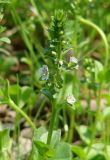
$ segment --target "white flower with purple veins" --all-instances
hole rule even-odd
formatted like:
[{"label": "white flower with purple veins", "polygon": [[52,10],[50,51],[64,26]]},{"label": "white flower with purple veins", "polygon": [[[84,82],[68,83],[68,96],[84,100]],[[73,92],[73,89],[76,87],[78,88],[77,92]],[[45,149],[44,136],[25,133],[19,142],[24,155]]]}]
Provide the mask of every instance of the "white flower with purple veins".
[{"label": "white flower with purple veins", "polygon": [[68,95],[66,99],[68,104],[73,105],[76,101],[75,97],[72,95]]},{"label": "white flower with purple veins", "polygon": [[77,57],[76,59],[73,55],[74,55],[74,53],[72,49],[70,49],[66,54],[66,60],[68,64],[71,63],[73,63],[77,65],[78,63]]},{"label": "white flower with purple veins", "polygon": [[79,67],[77,58],[73,57],[70,57],[70,62],[74,63],[75,64],[74,68],[77,69],[79,68],[77,67]]},{"label": "white flower with purple veins", "polygon": [[47,80],[49,76],[49,72],[48,67],[47,65],[43,65],[41,69],[40,67],[40,79],[43,80]]},{"label": "white flower with purple veins", "polygon": [[74,54],[73,49],[69,49],[66,54],[66,57],[65,57],[68,64],[70,62],[70,58],[73,57]]}]

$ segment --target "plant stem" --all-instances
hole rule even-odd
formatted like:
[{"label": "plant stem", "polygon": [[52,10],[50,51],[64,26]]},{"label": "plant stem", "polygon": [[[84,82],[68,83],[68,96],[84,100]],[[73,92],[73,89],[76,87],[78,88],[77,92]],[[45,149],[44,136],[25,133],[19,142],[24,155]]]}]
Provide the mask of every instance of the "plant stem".
[{"label": "plant stem", "polygon": [[52,136],[53,128],[54,130],[55,119],[57,111],[56,107],[54,106],[53,105],[52,112],[50,123],[48,134],[47,140],[47,144],[50,144]]},{"label": "plant stem", "polygon": [[34,119],[34,121],[35,123],[40,114],[43,108],[46,101],[46,99],[43,99],[43,100],[38,109]]},{"label": "plant stem", "polygon": [[91,141],[91,142],[88,147],[88,152],[89,152],[93,143],[94,142],[97,130],[97,123],[100,119],[101,112],[100,108],[101,104],[100,106],[101,100],[101,89],[103,88],[100,88],[98,92],[97,99],[97,108],[96,112],[94,125],[93,130]]},{"label": "plant stem", "polygon": [[72,143],[72,142],[74,135],[74,125],[75,127],[74,120],[75,122],[74,117],[75,119],[74,115],[75,117],[74,112],[72,112],[70,116],[70,125],[69,129],[68,142],[71,143]]},{"label": "plant stem", "polygon": [[106,56],[105,59],[105,63],[104,61],[105,69],[108,65],[109,55],[109,46],[107,40],[107,39],[104,32],[95,24],[92,22],[81,17],[78,17],[79,21],[87,25],[92,27],[93,28],[99,33],[104,43]]},{"label": "plant stem", "polygon": [[32,128],[34,131],[36,128],[34,124],[31,120],[27,115],[27,114],[22,111],[13,101],[14,100],[10,99],[8,101],[8,105],[13,108],[16,112],[18,112],[25,118]]},{"label": "plant stem", "polygon": [[65,108],[63,108],[63,116],[64,120],[63,118],[64,124],[64,132],[65,130],[64,137],[64,141],[67,141],[68,135],[68,129],[67,116]]}]

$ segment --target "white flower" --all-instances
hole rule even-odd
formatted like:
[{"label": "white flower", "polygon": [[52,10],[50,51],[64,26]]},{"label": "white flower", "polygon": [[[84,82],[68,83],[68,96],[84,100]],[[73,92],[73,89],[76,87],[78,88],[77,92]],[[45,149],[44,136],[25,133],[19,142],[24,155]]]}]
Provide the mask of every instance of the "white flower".
[{"label": "white flower", "polygon": [[77,58],[74,57],[74,53],[72,49],[70,49],[66,54],[66,61],[68,64],[71,63],[78,64],[78,62]]},{"label": "white flower", "polygon": [[52,55],[56,56],[56,52],[54,51],[52,51]]},{"label": "white flower", "polygon": [[76,101],[75,97],[72,95],[68,95],[66,99],[68,104],[73,105]]},{"label": "white flower", "polygon": [[63,64],[63,61],[61,60],[60,59],[59,63],[62,67]]},{"label": "white flower", "polygon": [[72,62],[76,64],[78,63],[78,62],[77,58],[73,57],[70,57],[70,62]]},{"label": "white flower", "polygon": [[47,65],[43,65],[42,69],[41,67],[40,70],[40,79],[43,80],[47,80],[49,76],[49,72],[48,67]]},{"label": "white flower", "polygon": [[32,13],[36,15],[37,13],[35,8],[34,7],[30,7],[30,9],[32,12]]}]

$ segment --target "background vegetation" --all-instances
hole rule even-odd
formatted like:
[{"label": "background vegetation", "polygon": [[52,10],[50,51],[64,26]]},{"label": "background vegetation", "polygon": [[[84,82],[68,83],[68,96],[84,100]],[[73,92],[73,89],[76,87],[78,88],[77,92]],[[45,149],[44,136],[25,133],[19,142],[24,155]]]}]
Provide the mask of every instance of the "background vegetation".
[{"label": "background vegetation", "polygon": [[0,0],[0,105],[0,160],[110,160],[110,75],[110,58],[109,53],[110,33],[110,0],[24,0]]}]

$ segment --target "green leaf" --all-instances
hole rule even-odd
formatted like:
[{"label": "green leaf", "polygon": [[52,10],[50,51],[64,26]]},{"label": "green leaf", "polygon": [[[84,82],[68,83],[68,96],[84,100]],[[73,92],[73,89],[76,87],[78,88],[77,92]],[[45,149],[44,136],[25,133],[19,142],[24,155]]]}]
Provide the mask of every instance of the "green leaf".
[{"label": "green leaf", "polygon": [[3,14],[0,14],[0,22],[3,18]]},{"label": "green leaf", "polygon": [[39,154],[37,149],[36,148],[36,147],[33,143],[31,153],[29,159],[30,160],[40,160]]},{"label": "green leaf", "polygon": [[20,100],[21,90],[20,86],[16,84],[12,85],[10,85],[9,88],[9,94],[12,100],[17,104],[18,104]]},{"label": "green leaf", "polygon": [[0,41],[10,44],[12,42],[8,39],[10,38],[4,37],[2,37],[1,39],[0,37]]},{"label": "green leaf", "polygon": [[[50,144],[52,148],[54,148],[59,144],[61,136],[61,131],[59,130],[55,131],[53,131],[52,136],[52,138]],[[40,138],[41,141],[45,143],[47,142],[48,132],[46,132],[43,134],[42,135]]]},{"label": "green leaf", "polygon": [[[39,140],[37,141],[41,140],[41,136],[45,133],[47,132],[45,128],[43,127],[38,128],[37,130],[35,130],[34,134],[33,141],[36,141]],[[42,142],[44,142],[43,140]]]},{"label": "green leaf", "polygon": [[70,144],[64,142],[60,142],[62,143],[59,143],[55,149],[55,153],[54,157],[48,159],[51,160],[72,160],[72,157],[71,148]]},{"label": "green leaf", "polygon": [[103,117],[104,119],[109,118],[110,114],[110,107],[106,107],[105,109],[104,107],[103,113],[102,111]]},{"label": "green leaf", "polygon": [[30,102],[28,101],[34,97],[32,97],[33,91],[34,90],[30,87],[26,86],[21,87],[17,84],[9,86],[9,94],[12,100],[21,107],[23,107],[26,103]]},{"label": "green leaf", "polygon": [[105,72],[105,80],[107,84],[110,80],[110,69],[108,67],[107,70]]},{"label": "green leaf", "polygon": [[88,146],[85,150],[87,154],[86,158],[88,159],[86,160],[109,160],[105,158],[107,157],[106,156],[104,151],[104,147],[105,147],[103,143],[96,143],[92,145],[90,150],[88,153]]},{"label": "green leaf", "polygon": [[54,90],[52,90],[47,88],[43,88],[41,92],[43,93],[41,94],[43,94],[50,99],[53,99],[53,94],[55,93]]},{"label": "green leaf", "polygon": [[77,126],[76,128],[79,134],[81,139],[87,144],[90,144],[92,135],[92,132],[90,128],[84,125],[79,125],[81,126]]},{"label": "green leaf", "polygon": [[26,64],[31,67],[32,66],[32,62],[29,58],[25,57],[23,57],[22,59],[21,57],[21,62],[22,62]]},{"label": "green leaf", "polygon": [[[39,127],[41,128],[38,128],[35,132],[33,140],[36,141],[37,140],[42,142],[46,144],[48,135],[48,133],[44,127]],[[61,137],[61,130],[55,130],[57,131],[53,131],[52,136],[51,143],[50,144],[52,148],[54,148],[59,144]]]},{"label": "green leaf", "polygon": [[56,130],[58,131],[53,131],[51,142],[51,144],[50,142],[51,147],[55,148],[59,143],[61,138],[61,130]]},{"label": "green leaf", "polygon": [[0,0],[0,3],[10,3],[10,0]]},{"label": "green leaf", "polygon": [[[34,152],[34,149],[36,153],[34,154],[37,154],[38,158],[39,156],[42,157],[46,157],[50,158],[48,157],[53,157],[55,153],[55,149],[59,144],[61,135],[61,131],[60,130],[54,131],[53,130],[52,139],[50,145],[48,145],[46,144],[47,140],[48,133],[44,127],[41,127],[37,129],[34,134],[33,141],[33,147],[31,152],[31,156],[29,157],[32,157],[32,152]],[[35,149],[36,147],[36,151]],[[34,160],[34,158],[32,159]],[[39,160],[39,158],[37,159]]]},{"label": "green leaf", "polygon": [[110,158],[110,145],[107,145],[106,149],[107,151],[107,156],[109,160]]},{"label": "green leaf", "polygon": [[105,156],[102,152],[102,154],[98,154],[89,160],[106,160]]},{"label": "green leaf", "polygon": [[5,83],[2,85],[4,85],[2,89],[1,89],[3,97],[2,96],[4,102],[5,101],[9,100],[9,81],[7,80],[3,82]]},{"label": "green leaf", "polygon": [[1,26],[0,27],[0,33],[4,32],[6,29],[5,27]]},{"label": "green leaf", "polygon": [[31,87],[25,86],[21,88],[21,92],[20,101],[20,106],[22,106],[27,103],[31,98],[32,100],[31,96],[33,92],[33,89]]},{"label": "green leaf", "polygon": [[104,68],[102,64],[101,62],[100,64],[100,62],[96,60],[94,61],[95,65],[95,76],[96,82],[100,82],[101,83],[104,79]]},{"label": "green leaf", "polygon": [[10,142],[9,129],[3,129],[5,130],[0,130],[0,151],[3,150],[4,150],[8,149]]},{"label": "green leaf", "polygon": [[39,156],[42,157],[53,157],[54,155],[54,149],[53,149],[48,145],[40,141],[36,140],[37,141],[33,141],[33,146],[32,151],[34,155],[34,151],[37,157],[36,156],[36,160],[39,160]]},{"label": "green leaf", "polygon": [[85,159],[86,158],[86,154],[84,150],[82,150],[84,149],[79,146],[73,145],[71,148],[73,152],[74,153],[81,159]]},{"label": "green leaf", "polygon": [[50,156],[51,153],[50,148],[47,144],[43,143],[47,141],[47,137],[43,139],[41,138],[43,134],[45,134],[47,132],[45,128],[43,127],[41,127],[39,128],[36,130],[35,129],[33,140],[32,147],[31,156],[30,154],[30,159],[28,160],[43,160],[43,157],[48,155],[49,154]]},{"label": "green leaf", "polygon": [[10,71],[13,65],[14,66],[16,63],[17,65],[17,58],[11,56],[9,57],[3,57],[5,58],[1,57],[0,60],[0,71],[6,73],[4,74],[10,73]]},{"label": "green leaf", "polygon": [[39,153],[41,154],[39,155],[43,155],[42,156],[46,154],[49,150],[50,149],[48,145],[40,141],[34,141],[34,143],[36,147],[37,148]]}]

